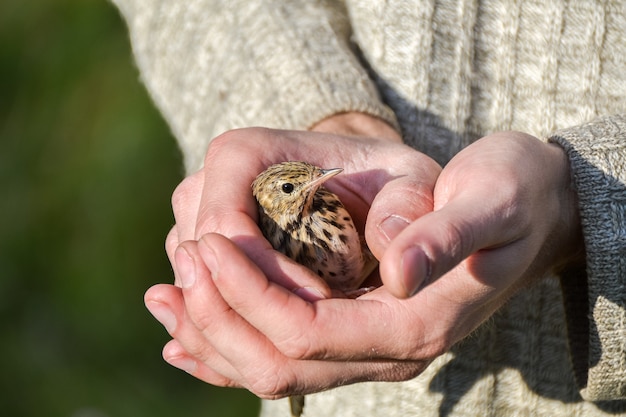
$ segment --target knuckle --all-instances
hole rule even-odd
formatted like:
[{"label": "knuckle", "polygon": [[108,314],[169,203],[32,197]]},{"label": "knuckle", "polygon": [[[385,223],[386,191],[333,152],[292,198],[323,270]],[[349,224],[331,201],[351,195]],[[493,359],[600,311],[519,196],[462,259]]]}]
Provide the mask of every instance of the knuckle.
[{"label": "knuckle", "polygon": [[212,362],[216,354],[214,348],[202,338],[189,333],[187,329],[183,326],[179,326],[172,335],[175,338],[167,344],[163,350],[163,358],[169,362],[169,359],[180,357],[188,357],[192,358],[199,363],[208,364]]},{"label": "knuckle", "polygon": [[281,366],[272,367],[265,369],[265,374],[260,377],[255,377],[250,386],[250,391],[261,398],[266,399],[278,399],[286,397],[300,391],[296,375],[291,371],[289,367],[282,363]]},{"label": "knuckle", "polygon": [[165,249],[169,259],[171,263],[174,258],[174,253],[179,243],[177,228],[175,224],[170,230],[167,235],[165,241]]},{"label": "knuckle", "polygon": [[199,363],[208,364],[212,362],[215,355],[214,350],[203,342],[197,340],[188,341],[185,345],[185,349],[191,357]]},{"label": "knuckle", "polygon": [[196,222],[196,239],[200,238],[204,234],[213,232],[228,235],[226,231],[229,225],[228,221],[225,220],[225,214],[220,210],[216,210],[214,207],[204,206],[200,208]]},{"label": "knuckle", "polygon": [[310,343],[311,337],[302,333],[297,334],[283,341],[276,343],[276,346],[282,354],[289,358],[301,360],[307,360],[324,359],[324,352],[320,352]]},{"label": "knuckle", "polygon": [[[414,344],[409,348],[411,353],[397,356],[404,358],[397,364],[409,364],[414,363],[423,364],[424,368],[432,361],[449,351],[452,345],[447,341],[449,340],[445,337],[438,338],[417,344]],[[411,371],[406,368],[396,368],[407,372],[402,374],[411,378],[415,376],[415,370]]]},{"label": "knuckle", "polygon": [[451,332],[445,332],[432,340],[424,346],[422,348],[421,352],[422,360],[431,361],[445,353],[449,351],[452,345],[451,338]]},{"label": "knuckle", "polygon": [[250,145],[250,137],[255,137],[254,143],[258,143],[258,139],[264,138],[268,135],[269,129],[257,127],[250,127],[248,128],[236,129],[225,132],[214,138],[210,143],[205,156],[205,166],[210,166],[213,161],[232,155],[234,150],[240,147]]},{"label": "knuckle", "polygon": [[448,258],[450,262],[449,268],[456,265],[462,261],[466,256],[473,252],[474,247],[475,237],[471,225],[467,224],[461,220],[451,222],[443,222],[441,225],[440,235],[445,237],[444,239],[445,244],[441,249],[442,258]]},{"label": "knuckle", "polygon": [[392,356],[408,363],[413,362],[428,363],[450,350],[455,340],[455,329],[448,326],[442,326],[438,323],[429,321],[427,322],[409,313],[409,319],[405,321],[407,324],[398,330],[399,337],[395,337],[389,338],[398,341],[395,345],[395,349]]},{"label": "knuckle", "polygon": [[197,192],[198,183],[201,179],[201,171],[186,177],[177,185],[172,194],[171,202],[172,206],[175,211],[186,206],[190,200],[194,197]]},{"label": "knuckle", "polygon": [[291,386],[287,381],[275,377],[271,378],[259,378],[254,380],[250,385],[249,390],[259,397],[265,399],[279,399],[288,396],[292,391]]},{"label": "knuckle", "polygon": [[520,201],[510,201],[500,212],[502,216],[503,228],[511,233],[519,234],[517,233],[531,229],[533,222],[530,210],[524,210],[519,202]]},{"label": "knuckle", "polygon": [[219,332],[221,326],[219,322],[216,322],[216,317],[224,317],[232,313],[230,308],[228,305],[224,305],[220,308],[214,307],[214,310],[207,310],[200,308],[188,308],[187,312],[195,328],[204,336],[204,340],[212,340],[213,335],[217,332]]},{"label": "knuckle", "polygon": [[390,212],[394,214],[399,215],[411,221],[414,220],[428,212],[432,211],[434,205],[433,194],[431,190],[426,184],[415,179],[407,178],[402,178],[387,182],[374,198],[374,201],[370,210],[373,214],[381,217],[388,216]]},{"label": "knuckle", "polygon": [[211,162],[215,159],[219,158],[220,155],[228,145],[232,144],[234,140],[238,139],[237,131],[227,131],[214,138],[210,143],[205,156],[205,166],[210,166]]},{"label": "knuckle", "polygon": [[224,206],[221,203],[217,202],[212,204],[207,204],[200,207],[197,216],[195,227],[195,238],[197,239],[207,233],[218,233],[227,237],[231,237],[237,234],[241,224],[241,213]]},{"label": "knuckle", "polygon": [[[498,204],[492,211],[499,217],[498,222],[501,226],[501,229],[505,230],[509,235],[516,236],[532,228],[533,222],[532,214],[536,211],[528,209],[533,204],[534,200],[528,187],[510,180],[508,186],[504,185],[500,187],[499,196],[500,196]],[[545,206],[545,199],[542,199],[540,205]]]},{"label": "knuckle", "polygon": [[321,360],[326,359],[328,355],[323,343],[319,343],[320,340],[324,340],[323,331],[316,326],[314,317],[306,326],[297,325],[287,326],[282,334],[273,338],[273,342],[275,346],[281,354],[288,358],[296,360]]}]

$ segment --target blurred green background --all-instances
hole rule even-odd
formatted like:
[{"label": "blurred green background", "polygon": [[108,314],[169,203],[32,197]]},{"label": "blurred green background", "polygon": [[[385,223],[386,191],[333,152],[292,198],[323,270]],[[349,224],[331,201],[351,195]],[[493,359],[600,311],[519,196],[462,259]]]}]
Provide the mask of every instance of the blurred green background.
[{"label": "blurred green background", "polygon": [[143,293],[151,284],[171,281],[172,275],[163,247],[164,237],[173,223],[169,202],[170,194],[182,177],[181,158],[171,134],[146,94],[132,60],[126,28],[115,8],[104,0],[12,0],[0,2],[0,326],[0,414],[7,416],[67,416],[71,417],[140,416],[255,416],[259,400],[245,391],[216,388],[200,382],[165,363],[159,355],[168,335],[143,307]]}]

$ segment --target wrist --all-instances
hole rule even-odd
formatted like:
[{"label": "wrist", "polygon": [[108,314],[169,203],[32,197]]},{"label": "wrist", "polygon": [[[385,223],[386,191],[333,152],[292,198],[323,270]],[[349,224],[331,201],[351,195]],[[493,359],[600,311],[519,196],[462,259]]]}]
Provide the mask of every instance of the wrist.
[{"label": "wrist", "polygon": [[345,112],[336,114],[319,121],[308,130],[317,132],[337,134],[347,136],[351,136],[375,138],[398,143],[403,143],[400,133],[388,123],[382,119],[365,113],[355,112]]}]

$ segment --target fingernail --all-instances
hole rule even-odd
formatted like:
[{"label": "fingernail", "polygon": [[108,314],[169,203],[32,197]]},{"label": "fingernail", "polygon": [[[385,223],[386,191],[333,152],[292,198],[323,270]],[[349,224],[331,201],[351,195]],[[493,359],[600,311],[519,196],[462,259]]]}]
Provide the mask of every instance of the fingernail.
[{"label": "fingernail", "polygon": [[194,374],[197,368],[197,362],[193,359],[183,356],[174,357],[166,358],[165,359],[169,364],[190,374]]},{"label": "fingernail", "polygon": [[396,215],[391,215],[385,219],[380,223],[378,227],[382,234],[390,241],[393,239],[403,230],[410,224],[406,219]]},{"label": "fingernail", "polygon": [[179,246],[176,250],[175,255],[176,266],[181,283],[181,287],[186,289],[191,287],[195,283],[196,277],[195,269],[194,260],[184,248]]},{"label": "fingernail", "polygon": [[405,251],[402,257],[402,276],[403,282],[407,295],[410,297],[414,295],[429,282],[431,270],[430,261],[424,252],[419,247],[411,247]]},{"label": "fingernail", "polygon": [[168,333],[171,334],[176,330],[177,325],[177,321],[175,316],[170,308],[166,304],[154,301],[150,301],[146,303],[146,307],[150,312],[165,328]]},{"label": "fingernail", "polygon": [[302,287],[295,290],[294,289],[294,293],[305,300],[311,302],[327,298],[316,288],[312,287]]}]

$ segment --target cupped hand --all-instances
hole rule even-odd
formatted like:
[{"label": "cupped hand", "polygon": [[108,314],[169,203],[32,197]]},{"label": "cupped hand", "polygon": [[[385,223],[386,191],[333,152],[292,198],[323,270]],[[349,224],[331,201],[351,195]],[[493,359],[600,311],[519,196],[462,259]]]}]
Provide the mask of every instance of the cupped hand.
[{"label": "cupped hand", "polygon": [[[298,392],[311,392],[335,385],[338,378],[347,383],[367,379],[402,379],[425,366],[420,360],[410,367],[400,366],[393,360],[377,364],[368,360],[365,366],[358,361],[337,367],[337,363],[321,361],[301,361],[281,352],[271,340],[244,318],[231,310],[227,301],[212,282],[211,266],[220,265],[223,282],[231,282],[247,297],[264,286],[273,288],[268,297],[253,297],[270,308],[283,307],[275,312],[293,317],[291,323],[310,319],[312,301],[330,297],[330,290],[313,274],[271,249],[256,225],[256,206],[249,187],[255,176],[270,164],[287,160],[304,160],[323,167],[343,167],[344,173],[325,184],[340,197],[352,215],[358,228],[363,230],[369,207],[374,198],[387,195],[388,200],[402,202],[393,212],[411,220],[432,210],[432,190],[441,168],[428,157],[404,145],[395,131],[375,120],[364,123],[360,116],[350,128],[350,114],[326,120],[315,127],[317,133],[280,131],[254,128],[229,132],[213,141],[207,154],[204,168],[184,180],[172,196],[176,224],[166,240],[166,248],[175,273],[175,286],[163,284],[154,286],[146,294],[145,301],[151,312],[163,323],[174,338],[164,349],[164,356],[168,362],[190,372],[204,380],[219,385],[244,386],[261,396],[272,397]],[[381,227],[381,233],[369,242],[374,253],[379,257],[388,243],[385,227]],[[199,253],[208,254],[206,241],[212,242],[220,256],[202,258]],[[300,311],[291,312],[287,305],[282,305],[285,295]],[[187,279],[193,275],[197,284],[190,286]],[[276,371],[278,367],[289,373],[290,378]],[[280,380],[263,378],[274,373]],[[205,235],[199,245],[193,240]],[[299,368],[307,378],[302,382]]]},{"label": "cupped hand", "polygon": [[[214,233],[205,234],[198,242],[185,242],[171,255],[178,267],[179,287],[155,286],[146,294],[146,304],[174,338],[163,350],[167,361],[203,380],[216,385],[245,387],[265,399],[312,392],[364,380],[403,380],[419,374],[428,363],[478,326],[515,290],[547,270],[570,259],[581,246],[575,194],[570,188],[567,160],[560,149],[519,133],[503,133],[482,139],[461,152],[446,167],[437,180],[430,211],[406,195],[420,176],[402,175],[377,184],[378,193],[369,194],[372,207],[367,219],[366,234],[370,245],[381,260],[381,276],[385,285],[355,300],[317,298],[303,299],[270,275],[274,272],[253,258],[244,244]],[[427,186],[411,194],[428,197]]]},{"label": "cupped hand", "polygon": [[[381,260],[380,271],[383,281],[390,292],[401,298],[423,293],[428,295],[429,300],[449,323],[453,323],[448,338],[454,341],[463,338],[496,310],[513,292],[537,279],[570,263],[579,261],[583,245],[576,193],[571,186],[569,163],[564,151],[556,145],[545,143],[529,135],[518,132],[501,132],[482,138],[459,153],[446,165],[438,179],[434,192],[434,211],[418,218],[396,235]],[[378,205],[374,200],[372,211]]]},{"label": "cupped hand", "polygon": [[[390,188],[399,200],[411,202],[400,206],[400,213],[411,219],[432,210],[432,191],[440,168],[433,160],[401,143],[399,135],[381,120],[358,114],[347,113],[324,120],[314,128],[317,132],[273,130],[260,128],[242,129],[228,132],[213,140],[208,150],[203,168],[183,181],[173,193],[172,204],[176,222],[166,241],[166,249],[178,284],[179,276],[174,251],[181,242],[196,239],[209,232],[222,234],[235,242],[274,281],[303,295],[330,297],[331,291],[319,277],[273,250],[267,241],[263,238],[257,225],[257,207],[251,191],[251,183],[257,175],[271,164],[286,161],[301,160],[326,168],[342,167],[345,171],[324,185],[338,195],[351,214],[357,227],[362,233],[370,205],[375,196],[390,183],[397,185]],[[382,255],[379,239],[373,239],[370,246],[376,256]],[[329,131],[344,133],[338,135]]]},{"label": "cupped hand", "polygon": [[420,373],[434,357],[443,351],[443,345],[435,345],[441,341],[419,317],[427,315],[428,305],[417,296],[408,300],[400,300],[379,289],[357,300],[338,298],[307,301],[278,284],[271,282],[254,262],[230,240],[218,234],[206,234],[198,241],[184,241],[176,251],[175,257],[181,270],[181,288],[163,285],[151,288],[146,294],[146,304],[155,317],[161,321],[174,339],[165,346],[163,354],[166,361],[202,380],[215,385],[245,388],[263,398],[277,398],[289,395],[316,392],[337,386],[363,381],[383,380],[388,381],[404,380]]}]

